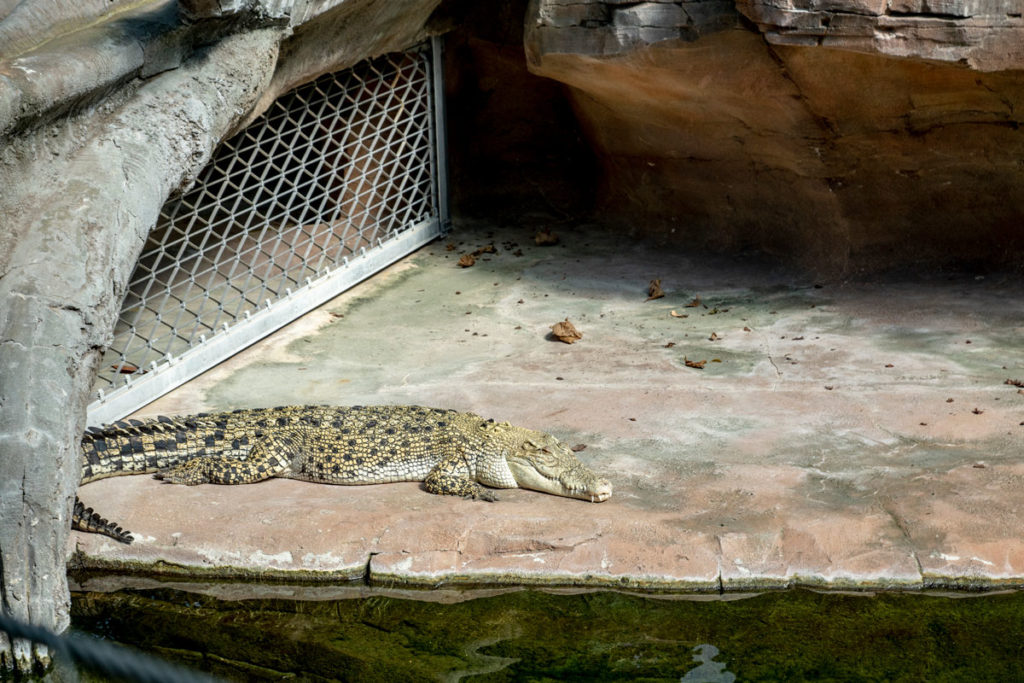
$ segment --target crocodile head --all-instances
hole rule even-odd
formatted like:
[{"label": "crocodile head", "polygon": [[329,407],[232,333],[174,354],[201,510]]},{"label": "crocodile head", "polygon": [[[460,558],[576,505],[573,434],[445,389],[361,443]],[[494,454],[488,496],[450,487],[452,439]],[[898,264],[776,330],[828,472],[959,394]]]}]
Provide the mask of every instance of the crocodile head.
[{"label": "crocodile head", "polygon": [[578,459],[572,449],[546,433],[531,431],[518,447],[506,454],[506,461],[518,487],[595,502],[603,502],[612,495],[612,485],[608,480],[600,478]]}]

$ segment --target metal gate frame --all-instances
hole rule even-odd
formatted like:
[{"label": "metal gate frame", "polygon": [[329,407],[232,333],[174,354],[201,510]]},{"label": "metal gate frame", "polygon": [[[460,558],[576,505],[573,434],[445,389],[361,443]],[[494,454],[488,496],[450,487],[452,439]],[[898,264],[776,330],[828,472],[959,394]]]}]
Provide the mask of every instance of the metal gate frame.
[{"label": "metal gate frame", "polygon": [[442,42],[440,37],[433,37],[430,42],[429,92],[431,113],[431,158],[435,212],[430,217],[385,239],[378,237],[369,250],[365,247],[333,268],[327,267],[324,274],[314,279],[306,278],[302,286],[286,290],[286,295],[273,302],[268,300],[254,312],[248,310],[232,324],[224,323],[207,337],[200,335],[197,343],[175,357],[169,352],[141,373],[123,375],[125,383],[108,390],[96,389],[97,398],[88,406],[88,423],[93,425],[112,422],[120,419],[202,373],[313,309],[321,305],[391,264],[447,232],[450,225],[444,101]]}]

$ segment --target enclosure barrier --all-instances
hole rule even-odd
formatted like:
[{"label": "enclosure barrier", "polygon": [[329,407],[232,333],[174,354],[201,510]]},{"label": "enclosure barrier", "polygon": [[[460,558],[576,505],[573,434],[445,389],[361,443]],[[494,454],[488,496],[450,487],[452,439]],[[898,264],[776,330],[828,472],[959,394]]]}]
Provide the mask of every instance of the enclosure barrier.
[{"label": "enclosure barrier", "polygon": [[88,417],[90,425],[118,420],[444,233],[448,223],[442,79],[439,38],[415,48],[366,61],[346,71],[325,75],[280,97],[260,119],[220,146],[192,188],[164,206],[133,273],[112,342],[103,359]]}]

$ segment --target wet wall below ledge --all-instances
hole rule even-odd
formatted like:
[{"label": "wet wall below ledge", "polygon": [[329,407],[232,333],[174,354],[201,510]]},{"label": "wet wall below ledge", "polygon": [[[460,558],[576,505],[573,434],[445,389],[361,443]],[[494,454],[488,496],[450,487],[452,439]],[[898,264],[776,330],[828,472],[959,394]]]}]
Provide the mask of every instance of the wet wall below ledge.
[{"label": "wet wall below ledge", "polygon": [[[979,60],[977,45],[963,53],[992,71],[972,67],[967,58],[954,61],[956,45],[909,57],[826,47],[811,39],[787,45],[739,15],[729,2],[649,3],[631,6],[589,2],[570,6],[547,1],[534,3],[525,38],[530,71],[569,85],[572,106],[600,163],[599,211],[633,233],[727,251],[752,247],[796,259],[818,270],[837,272],[911,262],[961,260],[1024,264],[1024,62]],[[931,27],[969,38],[953,20],[928,20]],[[911,40],[910,30],[893,30],[894,39]]]}]

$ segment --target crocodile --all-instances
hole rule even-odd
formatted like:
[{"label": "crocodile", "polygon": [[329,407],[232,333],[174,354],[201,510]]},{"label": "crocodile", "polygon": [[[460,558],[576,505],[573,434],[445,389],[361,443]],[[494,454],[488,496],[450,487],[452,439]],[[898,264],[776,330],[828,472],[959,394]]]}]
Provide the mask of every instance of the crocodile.
[{"label": "crocodile", "polygon": [[[466,412],[416,406],[359,406],[343,407],[310,405],[283,407],[125,421],[88,429],[81,440],[82,484],[113,476],[152,473],[155,478],[174,484],[249,484],[276,477],[339,485],[362,485],[421,480],[430,493],[493,501],[496,495],[488,488],[523,488],[594,502],[606,501],[612,494],[611,484],[591,471],[569,447],[547,433],[514,426]],[[73,529],[104,534],[124,543],[132,543],[133,535],[84,505],[76,496],[72,522]]]}]

